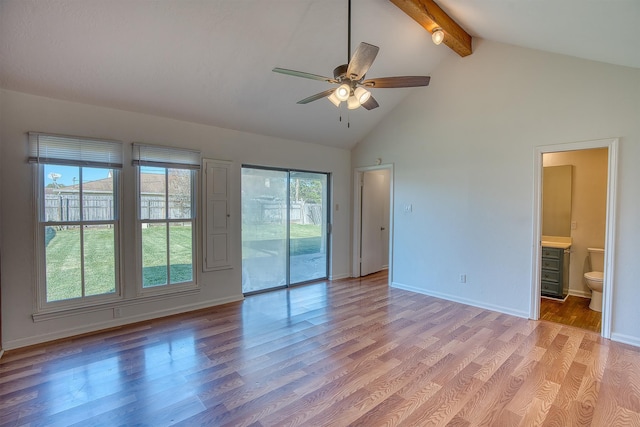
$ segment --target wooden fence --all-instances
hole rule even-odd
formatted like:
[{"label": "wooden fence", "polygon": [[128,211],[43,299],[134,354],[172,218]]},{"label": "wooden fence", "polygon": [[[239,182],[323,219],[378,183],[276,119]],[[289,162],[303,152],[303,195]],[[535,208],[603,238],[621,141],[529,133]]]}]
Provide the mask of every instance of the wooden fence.
[{"label": "wooden fence", "polygon": [[[73,222],[80,221],[80,202],[78,194],[46,194],[45,199],[45,220],[49,222]],[[84,194],[83,213],[83,221],[102,221],[114,219],[114,201],[112,196],[106,195]],[[166,199],[161,196],[141,196],[141,219],[166,219]],[[169,218],[191,218],[191,206],[190,197],[172,196],[169,200]]]},{"label": "wooden fence", "polygon": [[[248,214],[243,217],[244,223],[271,223],[280,224],[285,222],[287,213],[287,208],[286,203],[272,202],[265,202],[258,200],[252,200],[243,203],[243,211]],[[290,223],[303,224],[312,224],[317,225],[322,224],[323,220],[322,215],[322,206],[315,203],[293,202],[289,210],[289,219]]]}]

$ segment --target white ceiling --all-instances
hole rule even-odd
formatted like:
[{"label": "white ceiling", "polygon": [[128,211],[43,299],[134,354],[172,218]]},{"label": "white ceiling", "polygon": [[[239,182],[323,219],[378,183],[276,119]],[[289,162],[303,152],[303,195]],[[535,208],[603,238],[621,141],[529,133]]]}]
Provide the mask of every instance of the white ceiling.
[{"label": "white ceiling", "polygon": [[[429,88],[372,90],[381,106],[373,111],[337,109],[325,99],[298,106],[296,101],[331,87],[326,83],[271,73],[274,66],[330,76],[334,67],[347,61],[347,0],[0,0],[0,84],[3,88],[45,96],[151,114],[249,132],[350,149],[414,89],[428,92]],[[640,68],[640,0],[438,0],[439,4],[475,37],[611,63]],[[444,46],[432,45],[429,33],[387,0],[352,0],[352,47],[365,40],[382,48],[368,74],[368,78],[398,75],[428,75],[447,55],[457,55]]]}]

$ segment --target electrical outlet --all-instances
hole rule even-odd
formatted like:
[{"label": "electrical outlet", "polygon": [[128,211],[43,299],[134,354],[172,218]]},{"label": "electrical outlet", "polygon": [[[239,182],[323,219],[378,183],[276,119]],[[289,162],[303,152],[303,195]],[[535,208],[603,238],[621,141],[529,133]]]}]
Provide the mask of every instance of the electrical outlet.
[{"label": "electrical outlet", "polygon": [[121,307],[114,307],[113,310],[113,317],[116,318],[120,318],[122,315],[122,311]]},{"label": "electrical outlet", "polygon": [[460,274],[460,278],[459,279],[460,283],[466,283],[466,274]]}]

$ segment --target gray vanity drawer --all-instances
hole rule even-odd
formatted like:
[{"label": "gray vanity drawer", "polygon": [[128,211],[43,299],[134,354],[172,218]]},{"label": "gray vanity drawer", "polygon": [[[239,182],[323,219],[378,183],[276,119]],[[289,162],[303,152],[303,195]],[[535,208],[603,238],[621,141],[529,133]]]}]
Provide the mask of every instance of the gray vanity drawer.
[{"label": "gray vanity drawer", "polygon": [[545,258],[551,258],[560,259],[562,254],[563,254],[563,249],[557,248],[543,247],[542,252],[542,257]]},{"label": "gray vanity drawer", "polygon": [[560,260],[558,259],[551,259],[543,258],[542,261],[542,269],[552,270],[556,270],[556,271],[560,269]]},{"label": "gray vanity drawer", "polygon": [[544,281],[557,283],[561,283],[561,279],[560,275],[558,271],[554,271],[542,270],[541,279],[544,283]]},{"label": "gray vanity drawer", "polygon": [[562,294],[561,284],[556,282],[557,283],[551,282],[547,282],[543,280],[541,283],[541,290],[543,294],[563,295]]}]

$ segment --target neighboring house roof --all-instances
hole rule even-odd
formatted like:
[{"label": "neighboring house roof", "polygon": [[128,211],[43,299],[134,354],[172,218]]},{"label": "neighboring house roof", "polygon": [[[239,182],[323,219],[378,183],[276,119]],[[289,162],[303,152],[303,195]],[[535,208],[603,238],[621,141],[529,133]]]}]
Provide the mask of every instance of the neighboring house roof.
[{"label": "neighboring house roof", "polygon": [[[165,177],[161,174],[143,173],[140,175],[142,194],[165,194]],[[113,178],[105,178],[98,180],[85,182],[83,185],[83,193],[111,193],[113,189]],[[75,184],[69,186],[54,188],[49,187],[45,188],[45,194],[66,194],[79,192],[79,184]],[[176,175],[169,173],[169,187],[180,186],[176,181],[183,177],[180,175]]]}]

